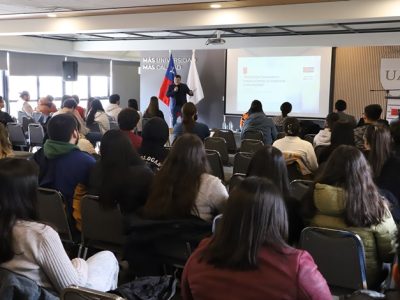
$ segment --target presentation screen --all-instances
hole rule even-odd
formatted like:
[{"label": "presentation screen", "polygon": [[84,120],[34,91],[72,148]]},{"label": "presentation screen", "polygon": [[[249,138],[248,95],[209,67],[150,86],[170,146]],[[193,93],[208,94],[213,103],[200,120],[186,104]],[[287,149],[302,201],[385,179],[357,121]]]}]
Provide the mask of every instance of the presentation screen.
[{"label": "presentation screen", "polygon": [[229,49],[227,53],[227,84],[225,114],[242,114],[248,110],[252,101],[256,99],[262,102],[264,112],[268,115],[280,115],[280,107],[283,102],[290,102],[293,108],[290,116],[317,118],[325,118],[329,111],[329,103],[332,47],[314,47],[310,48],[290,47],[283,48],[263,48]]}]

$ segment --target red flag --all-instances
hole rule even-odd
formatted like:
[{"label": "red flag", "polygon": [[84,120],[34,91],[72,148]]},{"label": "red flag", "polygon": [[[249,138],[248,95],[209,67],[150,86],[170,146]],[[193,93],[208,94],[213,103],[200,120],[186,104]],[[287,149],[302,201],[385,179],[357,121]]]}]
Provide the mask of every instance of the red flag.
[{"label": "red flag", "polygon": [[164,102],[167,106],[169,106],[170,100],[168,96],[166,94],[168,90],[169,85],[173,83],[175,75],[176,75],[176,71],[173,58],[172,53],[171,53],[168,67],[162,83],[159,92],[159,99]]}]

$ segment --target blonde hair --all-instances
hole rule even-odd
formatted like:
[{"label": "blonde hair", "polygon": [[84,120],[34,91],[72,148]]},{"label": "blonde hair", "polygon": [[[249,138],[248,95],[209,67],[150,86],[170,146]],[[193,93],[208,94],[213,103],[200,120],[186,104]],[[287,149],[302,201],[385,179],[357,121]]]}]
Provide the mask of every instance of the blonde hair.
[{"label": "blonde hair", "polygon": [[12,146],[9,140],[8,132],[7,131],[3,124],[0,123],[0,158],[4,158],[9,156],[13,153],[12,148]]}]

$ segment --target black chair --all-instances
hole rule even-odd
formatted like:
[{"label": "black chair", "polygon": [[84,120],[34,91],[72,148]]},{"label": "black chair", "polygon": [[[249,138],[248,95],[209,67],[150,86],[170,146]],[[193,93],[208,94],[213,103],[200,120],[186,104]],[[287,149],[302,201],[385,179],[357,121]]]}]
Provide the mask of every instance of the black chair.
[{"label": "black chair", "polygon": [[11,143],[14,147],[18,147],[23,151],[25,150],[24,149],[28,148],[28,144],[21,124],[13,123],[8,123],[7,126],[7,130],[9,134],[9,138]]},{"label": "black chair", "polygon": [[292,162],[286,165],[287,167],[288,176],[290,181],[291,182],[295,180],[302,180],[306,179],[304,175],[300,172],[299,167],[297,162]]},{"label": "black chair", "polygon": [[300,201],[302,199],[305,194],[314,183],[313,181],[309,180],[308,180],[297,179],[290,182],[290,187],[291,195],[296,199]]},{"label": "black chair", "polygon": [[246,174],[240,173],[234,173],[230,179],[229,182],[229,192],[235,187],[243,181],[246,176]]},{"label": "black chair", "polygon": [[248,167],[252,158],[253,154],[254,153],[244,152],[238,152],[234,157],[233,170],[233,174],[238,173],[242,173],[247,174]]},{"label": "black chair", "polygon": [[29,117],[22,117],[22,127],[25,135],[26,134],[28,133],[28,128],[30,124],[35,124],[35,120]]},{"label": "black chair", "polygon": [[243,139],[241,142],[240,152],[247,152],[254,153],[258,150],[264,146],[264,144],[261,140],[251,139]]},{"label": "black chair", "polygon": [[123,246],[125,243],[125,237],[123,233],[123,226],[122,215],[118,206],[114,208],[103,208],[98,201],[98,196],[86,195],[81,199],[82,235],[82,242],[80,252],[84,246],[83,258],[86,258],[88,248],[92,248],[112,251],[121,256]]},{"label": "black chair", "polygon": [[117,122],[115,121],[111,121],[109,122],[110,126],[110,130],[119,130],[119,126]]},{"label": "black chair", "polygon": [[44,133],[43,128],[40,124],[34,123],[33,124],[29,124],[28,129],[28,133],[30,149],[31,151],[33,147],[42,147],[43,145]]},{"label": "black chair", "polygon": [[74,286],[69,286],[61,291],[60,300],[123,300],[125,299],[117,295],[98,291],[91,289],[82,287]]},{"label": "black chair", "polygon": [[248,130],[243,133],[242,140],[247,139],[259,140],[259,141],[263,142],[263,135],[262,131],[256,130]]},{"label": "black chair", "polygon": [[219,178],[220,178],[224,183],[225,179],[222,160],[220,155],[218,151],[214,150],[210,150],[206,149],[207,158],[209,162],[211,169],[211,174]]},{"label": "black chair", "polygon": [[308,227],[302,231],[300,241],[300,247],[310,253],[323,276],[326,280],[331,289],[332,294],[337,295],[347,294],[360,289],[367,289],[366,272],[365,256],[363,244],[359,236],[354,233],[346,231],[312,227]]},{"label": "black chair", "polygon": [[224,165],[228,165],[229,163],[229,158],[227,146],[225,139],[224,139],[220,137],[206,137],[204,141],[205,149],[210,150],[216,150],[220,154],[222,161]]},{"label": "black chair", "polygon": [[73,237],[71,232],[71,228],[68,219],[64,206],[64,200],[62,195],[59,191],[52,189],[40,188],[38,189],[37,210],[38,220],[44,223],[52,225],[54,229],[58,232],[62,241],[68,243],[74,243]]},{"label": "black chair", "polygon": [[232,130],[224,129],[220,129],[216,130],[213,136],[214,137],[219,137],[225,139],[227,146],[228,152],[232,154],[236,153],[237,151],[236,141]]},{"label": "black chair", "polygon": [[304,136],[304,140],[305,140],[311,143],[312,145],[314,140],[314,139],[316,135],[317,134],[307,134]]},{"label": "black chair", "polygon": [[215,233],[217,229],[217,228],[222,220],[223,216],[223,214],[221,214],[217,215],[213,220],[212,227],[212,233],[215,234]]}]

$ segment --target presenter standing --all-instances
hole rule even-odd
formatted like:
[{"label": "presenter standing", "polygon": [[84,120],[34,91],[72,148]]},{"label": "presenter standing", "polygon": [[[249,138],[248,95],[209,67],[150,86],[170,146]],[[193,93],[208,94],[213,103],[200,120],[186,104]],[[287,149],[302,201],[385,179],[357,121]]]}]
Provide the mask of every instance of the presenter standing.
[{"label": "presenter standing", "polygon": [[189,89],[187,85],[186,84],[181,82],[181,76],[177,74],[174,78],[174,83],[173,83],[168,87],[167,96],[170,97],[170,105],[172,117],[172,123],[173,127],[176,124],[178,116],[182,115],[181,114],[181,109],[183,105],[187,102],[186,97],[186,95],[193,96],[193,91]]}]

